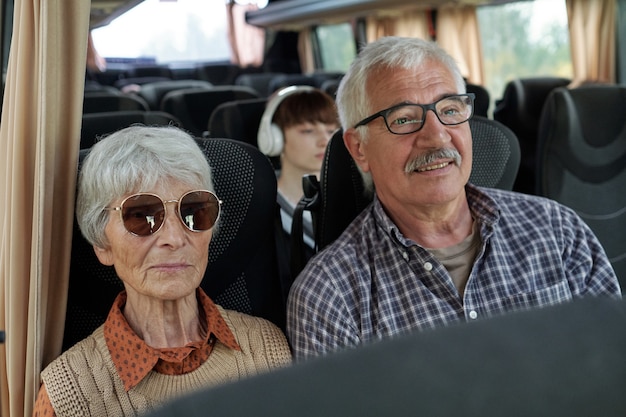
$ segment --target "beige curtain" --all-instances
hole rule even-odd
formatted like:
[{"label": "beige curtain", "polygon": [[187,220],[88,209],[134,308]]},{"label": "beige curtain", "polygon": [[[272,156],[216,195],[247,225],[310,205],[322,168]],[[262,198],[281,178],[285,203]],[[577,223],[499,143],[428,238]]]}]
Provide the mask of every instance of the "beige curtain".
[{"label": "beige curtain", "polygon": [[0,129],[0,214],[0,329],[6,329],[6,343],[0,350],[0,396],[2,417],[30,416],[39,382],[38,375],[41,368],[60,353],[66,301],[77,156],[78,152],[85,70],[90,0],[14,0],[14,25]]},{"label": "beige curtain", "polygon": [[231,47],[231,62],[237,64],[241,67],[252,66],[261,66],[263,62],[264,53],[265,33],[264,29],[247,24],[245,17],[245,13],[249,11],[257,10],[259,6],[251,4],[245,5],[240,5],[233,2],[226,4],[227,9],[228,29],[229,39]]},{"label": "beige curtain", "polygon": [[456,59],[463,75],[469,82],[474,84],[483,85],[484,81],[482,58],[482,49],[476,11],[475,6],[468,6],[464,7],[443,7],[439,9],[437,14],[436,35],[437,43]]},{"label": "beige curtain", "polygon": [[368,43],[385,36],[396,36],[411,37],[425,39],[430,39],[430,35],[428,19],[428,12],[421,11],[407,11],[400,15],[392,15],[384,17],[379,17],[371,16],[366,19],[366,35]]},{"label": "beige curtain", "polygon": [[298,34],[298,53],[301,70],[303,74],[313,73],[316,69],[312,46],[311,36],[311,32],[307,29],[301,30]]},{"label": "beige curtain", "polygon": [[566,0],[570,33],[570,44],[573,67],[573,84],[588,82],[607,82],[614,83],[616,79],[615,69],[616,27],[615,21],[617,9],[616,0]]}]

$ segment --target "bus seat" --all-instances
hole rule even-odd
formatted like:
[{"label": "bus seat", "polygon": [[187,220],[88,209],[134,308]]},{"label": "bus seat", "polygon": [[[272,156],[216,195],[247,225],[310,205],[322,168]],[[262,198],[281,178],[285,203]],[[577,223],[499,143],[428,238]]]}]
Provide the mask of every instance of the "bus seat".
[{"label": "bus seat", "polygon": [[325,81],[330,80],[340,80],[344,73],[342,72],[325,72],[321,71],[308,74],[281,74],[277,75],[271,79],[268,86],[270,93],[272,93],[282,88],[292,85],[307,85],[320,88]]},{"label": "bus seat", "polygon": [[339,79],[329,79],[323,81],[320,86],[320,89],[332,97],[333,99],[336,98],[336,93],[341,80]]},{"label": "bus seat", "polygon": [[548,97],[541,116],[538,141],[538,176],[539,194],[560,202],[574,209],[592,229],[602,244],[620,281],[622,288],[626,288],[626,181],[626,119],[623,112],[626,107],[626,86],[590,85],[573,89],[556,88]]},{"label": "bus seat", "polygon": [[268,88],[271,94],[282,88],[293,85],[306,85],[314,87],[318,87],[319,83],[317,79],[311,75],[297,74],[280,74],[275,76],[271,79],[269,83]]},{"label": "bus seat", "polygon": [[235,85],[247,86],[253,89],[258,92],[261,97],[268,97],[271,95],[272,91],[269,86],[270,82],[275,76],[282,75],[282,73],[272,72],[267,72],[265,73],[247,73],[241,74],[237,77],[235,81]]},{"label": "bus seat", "polygon": [[480,85],[468,83],[466,85],[466,92],[475,94],[474,109],[474,115],[485,117],[489,117],[488,113],[490,105],[490,95],[487,89]]},{"label": "bus seat", "polygon": [[115,112],[107,112],[84,114],[82,118],[80,149],[90,148],[96,142],[98,138],[134,124],[142,124],[151,126],[170,125],[180,126],[180,122],[173,116],[167,113],[158,111],[117,111]]},{"label": "bus seat", "polygon": [[233,85],[237,76],[238,76],[241,70],[238,65],[228,63],[226,64],[214,64],[199,65],[195,70],[197,79],[207,81],[214,85]]},{"label": "bus seat", "polygon": [[[327,148],[322,167],[320,179],[317,183],[309,177],[305,177],[304,182],[305,195],[296,207],[291,237],[292,246],[291,269],[294,278],[301,271],[305,264],[304,247],[301,225],[302,211],[307,210],[312,212],[315,231],[316,250],[320,251],[335,240],[349,224],[371,201],[371,194],[367,193],[359,171],[343,142],[341,129],[331,139]],[[520,160],[520,151],[516,136],[510,129],[496,121],[475,115],[469,122],[473,139],[473,166],[469,181],[476,185],[511,190],[515,180]]]},{"label": "bus seat", "polygon": [[182,127],[194,135],[199,137],[204,136],[207,128],[210,115],[217,106],[222,103],[235,100],[259,98],[259,94],[251,88],[243,86],[230,85],[228,86],[216,86],[210,89],[185,89],[170,91],[162,98],[161,110],[173,115],[180,120]]},{"label": "bus seat", "polygon": [[235,383],[197,391],[171,401],[145,417],[204,417],[209,409],[220,417],[259,416],[285,417],[300,416],[348,417],[379,416],[409,417],[420,416],[449,416],[482,417],[522,416],[615,417],[626,415],[626,401],[624,395],[626,376],[626,301],[597,298],[589,298],[570,303],[504,315],[474,322],[394,337],[309,360]]},{"label": "bus seat", "polygon": [[140,64],[127,69],[122,73],[122,78],[131,78],[154,77],[160,77],[174,79],[172,70],[167,65],[149,64]]},{"label": "bus seat", "polygon": [[[208,255],[209,263],[201,286],[214,301],[226,308],[266,318],[284,329],[286,291],[281,281],[274,239],[276,204],[276,177],[273,168],[265,156],[257,149],[243,142],[219,138],[197,139],[200,146],[210,162],[213,174],[216,194],[224,201],[219,230],[212,238]],[[64,350],[90,334],[98,326],[104,322],[115,297],[123,287],[113,268],[100,264],[91,246],[82,236],[74,219],[66,320],[63,345]],[[80,151],[81,162],[90,150],[84,149]]]},{"label": "bus seat", "polygon": [[257,139],[258,128],[267,102],[267,98],[257,98],[253,99],[248,99],[231,101],[219,104],[211,114],[208,125],[208,137],[221,137],[241,140],[256,147],[258,146]]},{"label": "bus seat", "polygon": [[564,86],[570,83],[570,79],[555,77],[531,77],[511,80],[506,84],[502,98],[497,101],[493,114],[493,118],[509,127],[517,136],[520,142],[521,158],[519,173],[514,186],[514,190],[530,194],[536,194],[536,152],[537,134],[542,107],[548,95],[554,88]]},{"label": "bus seat", "polygon": [[213,86],[210,82],[202,80],[187,79],[183,80],[171,80],[151,82],[140,85],[140,86],[136,94],[145,100],[151,110],[159,110],[162,99],[168,92],[180,89],[197,88],[202,88],[207,89]]},{"label": "bus seat", "polygon": [[83,99],[83,114],[102,112],[123,111],[128,111],[132,110],[145,111],[149,110],[148,104],[140,97],[134,95],[126,94],[120,92],[104,91],[96,91],[92,92],[85,92]]},{"label": "bus seat", "polygon": [[168,81],[172,79],[168,77],[152,76],[146,76],[144,77],[137,77],[121,78],[114,81],[113,84],[114,87],[121,91],[132,90],[134,86],[139,86],[144,84],[156,82]]}]

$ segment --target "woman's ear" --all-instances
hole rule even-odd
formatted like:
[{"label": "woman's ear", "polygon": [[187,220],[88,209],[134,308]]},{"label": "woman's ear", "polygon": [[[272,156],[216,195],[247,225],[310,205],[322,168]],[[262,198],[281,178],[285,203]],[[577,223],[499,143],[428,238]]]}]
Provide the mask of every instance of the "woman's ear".
[{"label": "woman's ear", "polygon": [[365,147],[361,139],[361,136],[358,131],[354,128],[350,128],[345,131],[343,135],[344,144],[351,155],[355,162],[363,172],[369,172],[369,165],[368,161]]},{"label": "woman's ear", "polygon": [[93,248],[96,255],[99,261],[104,265],[109,266],[113,266],[113,259],[112,250],[109,248],[102,248],[98,246],[94,245],[93,244]]}]

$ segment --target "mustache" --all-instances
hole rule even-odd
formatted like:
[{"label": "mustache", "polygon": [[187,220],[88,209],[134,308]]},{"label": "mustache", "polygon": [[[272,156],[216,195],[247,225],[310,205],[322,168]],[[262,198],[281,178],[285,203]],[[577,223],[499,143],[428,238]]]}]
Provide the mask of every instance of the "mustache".
[{"label": "mustache", "polygon": [[405,172],[410,173],[421,167],[431,164],[440,159],[453,159],[455,164],[458,166],[460,166],[462,158],[460,154],[456,149],[448,148],[443,148],[439,149],[436,149],[420,155],[408,162],[405,167]]}]

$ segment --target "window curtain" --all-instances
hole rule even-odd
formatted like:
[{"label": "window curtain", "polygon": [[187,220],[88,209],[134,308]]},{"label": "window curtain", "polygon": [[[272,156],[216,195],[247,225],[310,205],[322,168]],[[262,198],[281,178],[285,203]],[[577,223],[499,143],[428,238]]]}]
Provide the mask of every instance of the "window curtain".
[{"label": "window curtain", "polygon": [[30,417],[39,383],[39,371],[61,352],[68,280],[76,170],[79,142],[86,59],[90,2],[82,0],[15,0],[13,30],[0,127],[0,213],[0,329],[6,330],[6,344],[0,347],[0,414],[4,417]]},{"label": "window curtain", "polygon": [[242,5],[232,2],[226,4],[227,12],[229,41],[231,46],[231,62],[241,67],[254,66],[261,66],[263,62],[265,37],[265,33],[264,29],[247,24],[245,17],[246,12],[259,9],[257,5],[253,4]]},{"label": "window curtain", "polygon": [[298,36],[298,53],[301,70],[303,74],[307,74],[315,72],[315,63],[312,46],[312,38],[310,30],[307,29],[299,31]]},{"label": "window curtain", "polygon": [[570,44],[573,69],[573,85],[588,82],[607,82],[612,83],[616,82],[615,66],[615,60],[616,40],[615,42],[617,8],[615,0],[567,0],[566,2],[570,32]]},{"label": "window curtain", "polygon": [[411,37],[425,39],[430,39],[428,16],[427,12],[421,10],[419,11],[407,11],[401,15],[395,16],[377,17],[371,16],[366,19],[366,35],[368,43],[385,36],[394,36]]},{"label": "window curtain", "polygon": [[466,7],[443,7],[438,9],[436,25],[436,39],[438,44],[456,59],[463,75],[469,82],[474,84],[483,85],[484,81],[482,58],[482,49],[475,6],[468,6]]}]

